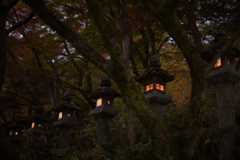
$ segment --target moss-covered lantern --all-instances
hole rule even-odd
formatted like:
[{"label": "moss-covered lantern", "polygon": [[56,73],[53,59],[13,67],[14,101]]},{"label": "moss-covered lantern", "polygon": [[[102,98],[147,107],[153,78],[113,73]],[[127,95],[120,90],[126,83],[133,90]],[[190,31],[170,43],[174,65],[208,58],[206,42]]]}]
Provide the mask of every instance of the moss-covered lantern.
[{"label": "moss-covered lantern", "polygon": [[161,119],[163,119],[162,112],[162,106],[165,105],[166,105],[172,101],[172,100],[171,96],[166,95],[166,83],[167,83],[174,80],[175,78],[175,76],[171,75],[166,71],[161,68],[160,58],[156,55],[154,53],[154,55],[150,57],[150,64],[146,70],[140,76],[135,78],[136,80],[144,85],[144,92],[145,96],[151,104]]},{"label": "moss-covered lantern", "polygon": [[9,132],[9,138],[11,142],[16,143],[20,143],[24,141],[22,134],[23,130],[24,132],[25,127],[24,125],[20,123],[21,117],[20,115],[16,115],[14,121],[15,122],[13,122],[6,128]]},{"label": "moss-covered lantern", "polygon": [[69,91],[65,91],[61,102],[52,110],[56,111],[58,114],[57,122],[56,120],[54,123],[54,127],[60,128],[60,139],[59,148],[64,149],[69,147],[70,132],[70,128],[72,128],[76,126],[77,124],[76,117],[74,112],[78,110],[81,110],[81,108],[76,105],[77,104],[71,102],[71,99]]},{"label": "moss-covered lantern", "polygon": [[120,95],[118,91],[109,87],[111,86],[110,79],[108,76],[103,76],[102,78],[101,85],[100,83],[101,88],[96,90],[92,93],[90,97],[96,100],[96,104],[94,109],[92,110],[91,110],[90,114],[97,118],[103,118],[101,117],[107,118],[111,118],[116,116],[118,112],[114,111],[114,98],[116,98],[120,97]]},{"label": "moss-covered lantern", "polygon": [[42,105],[37,105],[37,107],[35,109],[35,113],[31,118],[30,116],[29,120],[31,123],[31,131],[39,135],[43,134],[47,134],[47,130],[46,132],[45,129],[44,125],[52,120],[51,119],[48,115],[45,114],[47,113],[44,113],[44,110]]},{"label": "moss-covered lantern", "polygon": [[109,141],[110,135],[110,131],[108,123],[109,120],[117,115],[117,113],[114,109],[114,98],[116,98],[120,97],[120,95],[118,91],[114,89],[108,88],[111,86],[110,79],[108,76],[103,76],[100,84],[101,88],[96,90],[92,93],[91,97],[96,100],[96,104],[93,110],[91,110],[90,114],[96,118],[98,118],[98,126],[97,139],[99,143],[101,143]]},{"label": "moss-covered lantern", "polygon": [[69,91],[65,91],[62,100],[54,109],[54,111],[57,111],[58,115],[58,120],[54,122],[54,126],[60,128],[71,128],[77,125],[75,114],[74,112],[78,110],[81,110],[81,108],[76,105],[77,104],[71,102],[71,99]]},{"label": "moss-covered lantern", "polygon": [[[216,96],[218,112],[218,122],[220,127],[224,127],[231,126],[236,124],[236,118],[235,113],[233,89],[235,84],[239,82],[240,78],[240,74],[237,70],[236,72],[236,67],[235,58],[236,58],[240,57],[240,50],[234,46],[230,46],[225,52],[221,54],[214,67],[206,76],[206,80],[215,86],[216,92]],[[213,45],[209,47],[204,51],[200,53],[201,57],[206,61],[210,63],[218,52],[226,43],[224,40],[226,39],[226,35],[225,31],[221,30],[219,30],[215,32],[215,40]]]}]

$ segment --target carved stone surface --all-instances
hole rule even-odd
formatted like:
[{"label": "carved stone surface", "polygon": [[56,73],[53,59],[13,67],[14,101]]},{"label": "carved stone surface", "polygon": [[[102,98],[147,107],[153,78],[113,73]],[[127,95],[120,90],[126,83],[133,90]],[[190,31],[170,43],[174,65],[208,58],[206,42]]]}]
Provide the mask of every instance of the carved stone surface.
[{"label": "carved stone surface", "polygon": [[96,108],[90,111],[90,114],[97,118],[112,118],[116,116],[117,114],[117,110],[116,112],[113,108],[107,107],[100,107]]},{"label": "carved stone surface", "polygon": [[109,118],[99,118],[98,121],[98,131],[97,135],[98,133],[97,139],[99,143],[101,143],[109,141],[110,133],[109,126],[108,124]]},{"label": "carved stone surface", "polygon": [[166,105],[170,103],[171,101],[172,103],[172,97],[165,94],[161,93],[157,91],[152,91],[154,92],[150,92],[146,94],[145,95],[145,96],[148,100],[150,103],[158,103],[162,105]]},{"label": "carved stone surface", "polygon": [[68,128],[61,128],[60,133],[60,138],[59,147],[60,149],[64,149],[69,147],[70,132],[70,129]]}]

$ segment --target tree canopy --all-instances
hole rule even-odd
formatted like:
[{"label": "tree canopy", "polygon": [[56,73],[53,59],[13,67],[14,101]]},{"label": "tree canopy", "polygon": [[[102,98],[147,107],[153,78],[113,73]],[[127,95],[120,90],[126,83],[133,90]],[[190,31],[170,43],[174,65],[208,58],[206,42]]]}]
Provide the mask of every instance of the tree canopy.
[{"label": "tree canopy", "polygon": [[[116,100],[116,107],[119,111],[119,115],[112,121],[113,127],[112,132],[116,133],[113,137],[113,142],[118,150],[101,153],[107,157],[111,153],[117,157],[123,151],[119,148],[132,145],[135,150],[142,155],[153,154],[155,158],[164,159],[210,159],[219,155],[215,153],[208,153],[207,148],[218,151],[215,147],[219,142],[217,138],[222,133],[216,125],[216,103],[214,97],[215,93],[213,87],[205,81],[206,76],[213,68],[219,57],[233,45],[239,49],[240,20],[240,2],[236,0],[209,0],[205,1],[199,0],[151,0],[147,1],[141,0],[115,0],[111,1],[83,0],[72,0],[68,1],[52,0],[1,0],[0,5],[0,86],[1,102],[0,107],[1,123],[6,125],[13,120],[16,115],[20,115],[24,118],[31,116],[35,107],[40,104],[44,106],[46,111],[51,111],[60,102],[64,91],[68,90],[71,94],[72,101],[82,108],[84,112],[81,135],[82,133],[89,142],[80,139],[77,148],[85,147],[86,154],[91,149],[97,149],[92,146],[95,142],[89,138],[94,134],[94,127],[96,123],[89,115],[90,110],[95,106],[95,102],[89,95],[99,87],[101,76],[108,75],[113,81],[113,88],[118,90],[123,98]],[[149,67],[149,58],[153,55],[158,55],[163,69],[176,76],[175,80],[167,85],[167,94],[173,96],[173,102],[164,108],[165,121],[161,121],[145,97],[142,85],[134,80],[139,76]],[[201,52],[214,43],[214,34],[220,29],[225,31],[227,35],[222,41],[226,42],[217,52],[212,61],[208,62],[201,58]],[[0,128],[0,142],[0,148],[4,157],[8,159],[19,159],[19,154],[13,149],[1,125]],[[127,134],[124,130],[128,126],[134,126],[134,136],[128,136],[128,140],[122,139],[121,134]],[[236,69],[239,70],[239,64],[236,58]],[[238,91],[236,90],[235,96],[238,97]],[[130,128],[126,129],[130,134]],[[51,117],[57,116],[52,113]]]}]

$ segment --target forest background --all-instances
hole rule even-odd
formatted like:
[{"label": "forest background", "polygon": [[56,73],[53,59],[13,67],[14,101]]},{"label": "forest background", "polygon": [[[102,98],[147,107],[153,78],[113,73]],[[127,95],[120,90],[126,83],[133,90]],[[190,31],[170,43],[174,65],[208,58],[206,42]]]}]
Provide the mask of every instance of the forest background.
[{"label": "forest background", "polygon": [[[25,144],[21,151],[15,151],[2,128],[14,120],[15,115],[20,115],[24,119],[32,115],[36,105],[42,104],[45,110],[55,116],[50,110],[59,103],[65,90],[70,90],[72,101],[85,110],[77,129],[72,131],[71,147],[68,153],[57,150],[57,139],[53,134],[49,135],[49,144],[43,153],[45,157],[55,157],[68,156],[73,158],[82,155],[89,157],[107,157],[123,159],[151,158],[160,159],[218,159],[219,152],[218,143],[223,131],[217,127],[217,115],[215,100],[215,92],[212,86],[205,81],[205,76],[213,67],[220,55],[232,44],[239,48],[240,18],[240,2],[236,0],[167,0],[133,0],[129,1],[119,0],[98,0],[71,0],[65,1],[61,0],[0,0],[0,89],[1,96],[0,111],[1,118],[0,135],[0,147],[3,157],[10,159],[15,159],[30,157],[32,153],[27,152],[29,144]],[[107,75],[111,77],[114,88],[120,91],[122,98],[115,101],[115,108],[120,113],[111,122],[112,142],[103,150],[96,146],[96,121],[88,114],[95,102],[88,96],[99,86],[102,75]],[[164,108],[165,123],[161,122],[151,108],[143,93],[143,86],[134,81],[134,77],[140,75],[148,66],[150,56],[155,54],[160,57],[162,68],[176,76],[175,80],[167,85],[167,94],[173,96],[173,102]],[[213,44],[214,32],[221,29],[228,35],[223,39],[226,43],[217,54],[212,62],[208,63],[200,58],[200,53],[209,46]],[[238,92],[239,84],[235,88],[236,109],[237,117],[239,116]],[[239,147],[237,138],[234,154],[237,160]],[[239,64],[236,60],[236,69],[239,70]]]}]

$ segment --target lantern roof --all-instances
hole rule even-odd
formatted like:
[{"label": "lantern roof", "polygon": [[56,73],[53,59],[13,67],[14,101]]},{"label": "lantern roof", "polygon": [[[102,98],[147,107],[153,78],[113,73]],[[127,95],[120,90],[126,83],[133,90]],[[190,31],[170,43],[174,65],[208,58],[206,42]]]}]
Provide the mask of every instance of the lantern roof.
[{"label": "lantern roof", "polygon": [[44,112],[43,106],[41,105],[37,105],[37,107],[35,109],[35,114],[28,119],[28,120],[32,122],[35,121],[41,121],[42,123],[46,123],[51,121],[51,118],[45,113]]},{"label": "lantern roof", "polygon": [[[208,62],[211,62],[216,54],[217,54],[217,51],[222,48],[222,46],[226,45],[225,38],[226,40],[226,35],[225,31],[221,30],[218,30],[215,32],[214,39],[215,37],[214,44],[210,46],[205,50],[201,52],[200,51],[200,56],[205,60]],[[240,57],[240,51],[237,47],[233,46],[229,46],[229,48],[223,53],[226,54],[226,53],[232,55],[234,57]]]},{"label": "lantern roof", "polygon": [[25,128],[25,127],[21,122],[20,124],[21,116],[20,115],[16,115],[13,122],[6,128],[9,129],[17,129],[21,130]]},{"label": "lantern roof", "polygon": [[70,92],[69,91],[65,91],[63,95],[62,101],[52,109],[55,111],[60,111],[64,109],[75,110],[81,110],[81,107],[78,107],[75,103],[71,102]]},{"label": "lantern roof", "polygon": [[155,77],[162,80],[165,83],[172,81],[175,79],[175,76],[171,75],[165,70],[164,71],[161,67],[160,58],[156,55],[154,55],[150,57],[150,64],[146,70],[139,76],[135,78],[137,82],[143,83],[147,80],[152,78]]},{"label": "lantern roof", "polygon": [[93,92],[90,96],[92,98],[98,98],[104,96],[108,96],[114,98],[121,97],[120,93],[116,90],[108,87],[112,86],[111,85],[111,81],[110,83],[111,79],[107,76],[103,76],[101,80],[100,86],[102,87],[94,91]]}]

